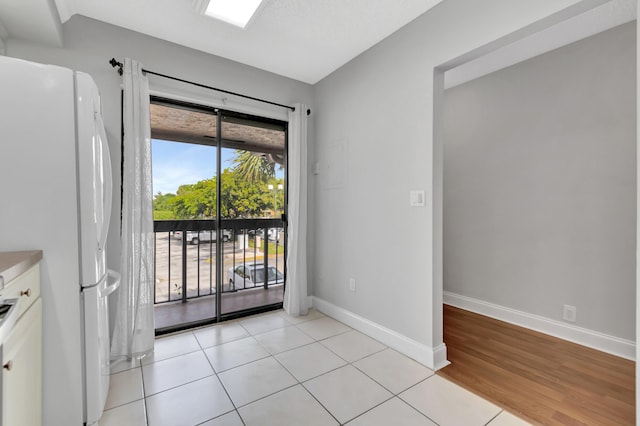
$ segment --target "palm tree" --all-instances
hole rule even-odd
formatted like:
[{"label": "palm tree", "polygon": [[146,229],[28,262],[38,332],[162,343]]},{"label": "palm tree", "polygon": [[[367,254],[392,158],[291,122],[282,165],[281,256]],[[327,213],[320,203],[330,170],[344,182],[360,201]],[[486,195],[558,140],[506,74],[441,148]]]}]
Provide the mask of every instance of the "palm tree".
[{"label": "palm tree", "polygon": [[275,177],[275,170],[276,162],[280,163],[276,157],[263,153],[240,150],[236,150],[236,157],[233,161],[235,165],[235,171],[240,178],[248,182],[260,182],[264,183]]}]

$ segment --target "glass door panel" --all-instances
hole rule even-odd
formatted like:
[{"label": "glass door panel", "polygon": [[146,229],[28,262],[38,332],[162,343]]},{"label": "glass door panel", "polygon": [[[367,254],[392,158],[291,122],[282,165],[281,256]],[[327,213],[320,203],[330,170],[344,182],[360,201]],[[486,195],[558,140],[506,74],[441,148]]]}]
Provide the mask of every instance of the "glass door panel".
[{"label": "glass door panel", "polygon": [[281,305],[283,300],[285,268],[285,232],[281,216],[286,210],[286,128],[282,122],[255,119],[251,117],[226,112],[221,115],[222,157],[227,159],[223,173],[221,199],[224,206],[221,210],[222,220],[234,234],[233,244],[225,247],[223,261],[223,281],[225,285],[221,306],[221,314],[225,315]]},{"label": "glass door panel", "polygon": [[216,230],[217,200],[216,169],[218,150],[216,144],[216,112],[212,110],[200,110],[188,105],[168,103],[156,99],[151,105],[152,173],[154,196],[153,206],[155,237],[155,282],[154,311],[157,332],[169,331],[187,327],[216,317]]}]

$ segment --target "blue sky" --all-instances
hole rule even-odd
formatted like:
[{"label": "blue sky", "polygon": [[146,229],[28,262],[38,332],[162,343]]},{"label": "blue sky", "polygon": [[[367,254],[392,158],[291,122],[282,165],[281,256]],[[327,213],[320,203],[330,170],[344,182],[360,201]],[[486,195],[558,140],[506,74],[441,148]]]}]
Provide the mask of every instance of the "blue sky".
[{"label": "blue sky", "polygon": [[[152,139],[152,157],[153,191],[155,195],[159,192],[166,193],[175,193],[181,184],[192,184],[198,181],[214,177],[216,169],[216,147],[188,143],[172,142]],[[231,167],[235,151],[223,149],[223,156],[222,169]]]},{"label": "blue sky", "polygon": [[[152,139],[152,159],[153,191],[154,195],[160,192],[164,194],[169,193],[175,193],[180,185],[196,183],[201,180],[214,177],[216,169],[216,147],[209,146]],[[235,150],[222,148],[222,169],[231,168],[235,157]],[[276,169],[277,178],[283,177],[285,171]]]}]

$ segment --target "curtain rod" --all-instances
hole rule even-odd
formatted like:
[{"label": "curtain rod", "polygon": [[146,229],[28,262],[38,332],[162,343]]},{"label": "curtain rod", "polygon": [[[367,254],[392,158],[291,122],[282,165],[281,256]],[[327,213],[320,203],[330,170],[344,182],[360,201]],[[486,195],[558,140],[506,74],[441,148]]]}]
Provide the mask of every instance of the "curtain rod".
[{"label": "curtain rod", "polygon": [[[176,81],[220,92],[256,101],[264,103],[289,109],[295,112],[295,107],[282,104],[246,95],[230,91],[209,86],[199,83],[167,75],[144,69],[141,70],[145,73],[154,75]],[[113,58],[108,62],[111,66],[118,69],[118,74],[122,76],[123,72],[123,64],[114,58]],[[307,108],[307,115],[310,115],[311,110]]]}]

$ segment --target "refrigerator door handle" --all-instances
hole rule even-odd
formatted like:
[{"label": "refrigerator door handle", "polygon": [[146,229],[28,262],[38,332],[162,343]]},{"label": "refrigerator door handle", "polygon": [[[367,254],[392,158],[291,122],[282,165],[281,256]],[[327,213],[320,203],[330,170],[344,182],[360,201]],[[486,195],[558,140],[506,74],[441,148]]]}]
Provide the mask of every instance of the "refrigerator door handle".
[{"label": "refrigerator door handle", "polygon": [[110,157],[108,146],[108,142],[103,121],[100,113],[96,112],[95,116],[97,135],[99,137],[102,154],[102,158],[104,171],[104,186],[103,201],[102,205],[104,210],[103,215],[103,223],[101,229],[101,234],[98,243],[98,249],[103,250],[105,249],[111,215],[113,185],[113,181]]}]

